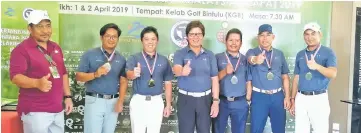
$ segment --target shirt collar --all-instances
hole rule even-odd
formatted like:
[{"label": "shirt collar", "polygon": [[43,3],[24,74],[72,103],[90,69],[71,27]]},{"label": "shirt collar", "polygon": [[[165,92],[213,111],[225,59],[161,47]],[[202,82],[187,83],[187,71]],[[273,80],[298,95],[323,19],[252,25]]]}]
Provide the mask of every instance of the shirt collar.
[{"label": "shirt collar", "polygon": [[231,55],[227,50],[226,52],[229,58],[230,57],[235,58],[239,58],[240,57],[240,53],[239,53],[235,56]]},{"label": "shirt collar", "polygon": [[306,49],[307,52],[312,52],[317,50],[317,49],[323,45],[319,44],[319,46],[315,49],[312,51],[309,50],[307,46]]},{"label": "shirt collar", "polygon": [[[187,51],[188,52],[192,51],[189,45],[185,47]],[[201,47],[201,49],[200,53],[202,54],[203,53],[207,53],[203,47]]]},{"label": "shirt collar", "polygon": [[148,53],[143,50],[143,52],[147,58],[153,59],[155,56],[155,54],[158,54],[157,53],[156,51],[155,53],[154,55],[149,55]]}]

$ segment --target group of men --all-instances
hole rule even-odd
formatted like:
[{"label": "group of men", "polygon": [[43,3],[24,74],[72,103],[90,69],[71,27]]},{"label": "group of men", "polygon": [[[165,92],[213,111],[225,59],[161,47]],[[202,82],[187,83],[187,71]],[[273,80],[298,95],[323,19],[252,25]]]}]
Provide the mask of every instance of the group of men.
[{"label": "group of men", "polygon": [[[296,133],[309,133],[311,124],[315,133],[327,133],[330,110],[327,91],[330,79],[335,78],[337,73],[335,53],[329,48],[322,46],[320,42],[322,35],[320,26],[316,23],[310,23],[304,26],[303,32],[306,48],[297,53],[291,92],[288,64],[282,51],[271,46],[275,36],[271,25],[265,23],[259,27],[257,39],[259,46],[249,50],[245,56],[239,52],[242,45],[242,32],[238,29],[234,28],[228,31],[225,40],[226,51],[218,54],[206,49],[202,45],[205,34],[205,26],[199,21],[191,21],[186,28],[188,46],[174,52],[173,67],[166,57],[156,51],[160,37],[156,28],[150,26],[143,29],[140,35],[143,51],[130,56],[127,60],[115,49],[118,43],[121,31],[116,24],[110,23],[103,26],[99,33],[102,45],[85,52],[81,59],[76,76],[76,80],[85,82],[86,92],[84,118],[84,133],[114,133],[119,113],[123,111],[123,105],[129,80],[133,80],[133,93],[129,104],[132,133],[160,133],[163,117],[168,117],[171,113],[172,85],[173,75],[177,77],[179,90],[177,104],[178,127],[180,133],[193,133],[195,129],[199,133],[211,133],[211,126],[214,133],[224,133],[230,116],[232,133],[245,133],[249,109],[251,113],[251,133],[262,133],[269,116],[273,133],[285,133],[286,110],[295,116],[296,122],[295,129]],[[71,112],[73,105],[70,92],[67,72],[63,60],[63,55],[60,47],[54,42],[49,40],[52,32],[51,21],[46,11],[35,10],[30,13],[28,20],[30,37],[22,42],[11,52],[10,65],[11,81],[20,88],[18,110],[22,120],[25,133],[64,133],[64,108],[62,104],[64,102],[66,115]],[[162,97],[163,92],[165,96],[165,106]]]}]

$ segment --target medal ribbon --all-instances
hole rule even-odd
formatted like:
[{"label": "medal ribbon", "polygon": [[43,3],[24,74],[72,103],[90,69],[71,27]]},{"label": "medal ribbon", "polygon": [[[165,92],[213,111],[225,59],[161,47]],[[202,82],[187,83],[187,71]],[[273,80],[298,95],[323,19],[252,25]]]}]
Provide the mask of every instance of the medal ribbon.
[{"label": "medal ribbon", "polygon": [[112,62],[110,61],[112,60],[114,56],[115,51],[114,49],[112,53],[109,58],[108,56],[107,56],[104,51],[102,47],[101,46],[101,51],[102,51],[104,56],[106,57],[108,62]]},{"label": "medal ribbon", "polygon": [[155,59],[153,63],[153,67],[151,69],[150,66],[146,57],[144,53],[144,51],[142,51],[142,54],[145,61],[147,65],[147,67],[151,75],[151,79],[155,68],[155,66],[157,59],[157,53],[155,53]]},{"label": "medal ribbon", "polygon": [[[272,50],[270,59],[269,61],[266,55],[266,59],[267,65],[269,69],[270,70],[271,70],[272,60],[273,56],[273,52],[275,51]],[[262,50],[260,46],[259,47],[259,48],[262,53]]]},{"label": "medal ribbon", "polygon": [[[316,56],[319,51],[321,47],[321,44],[317,49],[315,53],[314,52],[314,57],[316,57]],[[308,56],[306,52],[307,51],[307,47],[305,51],[306,62],[306,64],[308,60]]]},{"label": "medal ribbon", "polygon": [[228,64],[229,62],[232,66],[233,67],[234,67],[233,74],[234,73],[235,73],[239,65],[240,60],[241,56],[240,58],[240,53],[238,53],[237,57],[238,55],[238,60],[235,67],[233,66],[233,65],[230,60],[227,54],[227,52],[224,52],[228,61]]}]

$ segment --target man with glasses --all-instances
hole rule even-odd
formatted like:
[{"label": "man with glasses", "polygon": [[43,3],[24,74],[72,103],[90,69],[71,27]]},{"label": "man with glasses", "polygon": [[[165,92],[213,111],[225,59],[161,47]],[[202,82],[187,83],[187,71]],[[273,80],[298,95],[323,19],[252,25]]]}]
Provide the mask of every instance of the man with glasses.
[{"label": "man with glasses", "polygon": [[203,40],[205,33],[204,25],[199,21],[191,21],[186,28],[186,33],[188,42],[188,46],[175,52],[173,70],[178,79],[179,94],[177,102],[178,112],[177,111],[179,125],[178,123],[180,133],[193,133],[195,128],[198,133],[210,133],[211,118],[217,117],[219,109],[219,88],[218,73],[217,62],[214,53],[202,47]]},{"label": "man with glasses", "polygon": [[47,11],[37,10],[33,10],[28,17],[28,29],[30,33],[30,37],[26,39],[18,45],[14,49],[11,53],[10,60],[10,75],[11,81],[19,87],[19,99],[17,109],[23,123],[23,127],[24,133],[64,133],[64,110],[62,102],[64,97],[65,111],[67,115],[72,112],[73,105],[70,92],[68,75],[63,60],[63,54],[61,49],[58,44],[49,40],[52,33],[51,21],[48,15]]},{"label": "man with glasses", "polygon": [[94,48],[84,53],[81,59],[76,75],[76,79],[79,81],[85,82],[86,92],[84,115],[84,133],[114,133],[118,117],[118,113],[122,112],[124,99],[128,83],[125,74],[126,59],[117,51],[115,49],[118,43],[119,37],[121,35],[121,31],[116,24],[110,23],[103,26],[100,30],[100,38],[102,43],[101,47]]}]

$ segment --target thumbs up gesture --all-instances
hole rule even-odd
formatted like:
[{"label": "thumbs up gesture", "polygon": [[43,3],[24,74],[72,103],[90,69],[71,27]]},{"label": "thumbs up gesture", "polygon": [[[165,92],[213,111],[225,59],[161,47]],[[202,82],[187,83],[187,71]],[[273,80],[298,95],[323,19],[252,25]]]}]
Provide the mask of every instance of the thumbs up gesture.
[{"label": "thumbs up gesture", "polygon": [[134,68],[134,76],[136,77],[140,77],[141,71],[141,66],[139,62],[137,63],[137,67]]},{"label": "thumbs up gesture", "polygon": [[226,67],[226,73],[228,74],[232,74],[234,70],[233,66],[229,63],[228,63]]},{"label": "thumbs up gesture", "polygon": [[317,70],[320,66],[320,65],[316,63],[315,58],[314,60],[315,55],[311,54],[311,58],[309,61],[307,57],[305,57],[306,59],[308,68],[312,70]]},{"label": "thumbs up gesture", "polygon": [[184,67],[183,65],[182,75],[184,76],[188,76],[190,73],[192,69],[191,70],[190,63],[191,63],[189,59],[186,65],[185,63]]},{"label": "thumbs up gesture", "polygon": [[264,61],[266,57],[264,49],[263,52],[257,56],[256,57],[256,64],[262,64]]},{"label": "thumbs up gesture", "polygon": [[52,82],[48,80],[50,78],[50,74],[46,74],[48,75],[44,76],[41,78],[37,80],[37,87],[40,91],[45,92],[49,92],[52,86]]}]

